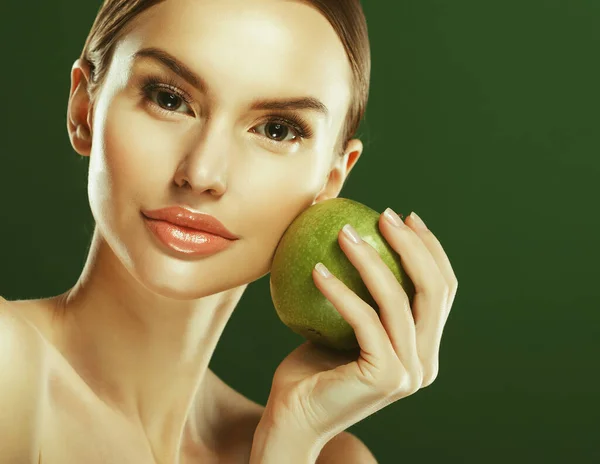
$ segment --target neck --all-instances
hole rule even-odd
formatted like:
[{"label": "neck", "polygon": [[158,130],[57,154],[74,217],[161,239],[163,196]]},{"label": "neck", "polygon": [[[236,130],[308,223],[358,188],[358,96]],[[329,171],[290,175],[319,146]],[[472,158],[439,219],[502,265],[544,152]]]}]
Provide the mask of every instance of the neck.
[{"label": "neck", "polygon": [[206,382],[208,366],[214,350],[227,322],[247,285],[192,300],[176,300],[151,292],[134,278],[118,259],[96,229],[84,269],[75,286],[58,298],[57,311],[61,320],[61,337],[65,357],[102,401],[123,416],[145,435],[158,462],[177,462],[187,425],[210,442],[213,399],[207,395]]}]

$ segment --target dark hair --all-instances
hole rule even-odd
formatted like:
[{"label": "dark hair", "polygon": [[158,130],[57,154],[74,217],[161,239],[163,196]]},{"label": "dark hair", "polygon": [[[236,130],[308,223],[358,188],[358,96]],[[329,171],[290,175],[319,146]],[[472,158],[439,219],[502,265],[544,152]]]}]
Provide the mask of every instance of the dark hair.
[{"label": "dark hair", "polygon": [[[339,135],[335,150],[341,156],[347,142],[353,138],[365,113],[369,92],[371,64],[370,46],[365,15],[359,0],[298,0],[319,10],[331,24],[341,40],[346,51],[352,71],[352,95],[346,118]],[[91,70],[90,94],[94,95],[96,88],[100,86],[107,72],[116,44],[126,31],[126,26],[141,13],[164,0],[104,0],[92,26],[80,57],[89,63]]]}]

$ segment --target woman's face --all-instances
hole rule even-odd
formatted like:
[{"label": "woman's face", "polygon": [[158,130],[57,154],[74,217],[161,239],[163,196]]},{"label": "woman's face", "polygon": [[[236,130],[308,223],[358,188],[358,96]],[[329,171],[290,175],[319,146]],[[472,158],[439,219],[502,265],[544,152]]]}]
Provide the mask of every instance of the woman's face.
[{"label": "woman's face", "polygon": [[[251,282],[268,273],[275,248],[288,225],[300,212],[312,204],[324,186],[331,166],[334,147],[350,102],[350,67],[343,45],[328,21],[316,10],[300,2],[277,0],[170,0],[154,6],[136,18],[116,48],[111,65],[94,103],[88,195],[98,230],[121,262],[146,286],[163,295],[182,299],[197,298]],[[228,249],[207,257],[193,259],[164,252],[147,229],[140,211],[179,205],[213,215],[240,238]],[[252,108],[257,101],[300,98],[310,96],[325,105],[327,113],[312,109],[270,109]],[[193,85],[158,58],[160,54],[179,60],[199,80]],[[305,126],[303,138],[293,125],[299,118]]]}]

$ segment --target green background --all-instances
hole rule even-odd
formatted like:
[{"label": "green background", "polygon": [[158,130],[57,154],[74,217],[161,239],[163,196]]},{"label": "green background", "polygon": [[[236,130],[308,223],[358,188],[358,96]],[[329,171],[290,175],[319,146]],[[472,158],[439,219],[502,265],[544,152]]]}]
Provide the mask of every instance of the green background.
[{"label": "green background", "polygon": [[[597,282],[599,173],[600,2],[571,0],[435,1],[363,1],[370,31],[373,65],[370,102],[359,134],[367,148],[339,196],[353,198],[381,212],[389,205],[406,216],[414,209],[442,242],[461,284],[442,338],[439,376],[431,386],[389,406],[348,429],[365,442],[382,464],[416,462],[511,463],[600,463],[598,440],[600,325]],[[74,284],[82,268],[93,225],[86,192],[87,164],[70,148],[65,121],[71,63],[77,58],[99,5],[98,1],[37,1],[3,3],[1,91],[4,103],[1,128],[0,187],[0,294],[10,300],[56,295]],[[250,286],[227,326],[210,365],[229,385],[263,405],[267,401],[272,375],[280,361],[303,340],[280,323],[270,300],[268,275]]]}]

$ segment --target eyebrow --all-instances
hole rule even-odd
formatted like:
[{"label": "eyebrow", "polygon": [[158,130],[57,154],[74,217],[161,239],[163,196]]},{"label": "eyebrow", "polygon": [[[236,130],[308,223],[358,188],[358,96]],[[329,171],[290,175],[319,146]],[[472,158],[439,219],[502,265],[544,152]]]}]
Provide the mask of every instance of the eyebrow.
[{"label": "eyebrow", "polygon": [[[133,56],[134,60],[142,58],[149,58],[160,63],[168,68],[201,92],[207,95],[211,93],[209,87],[204,79],[193,71],[182,62],[172,55],[162,49],[154,47],[149,47],[138,50]],[[320,113],[326,117],[329,117],[329,111],[326,105],[318,99],[314,97],[306,96],[308,97],[301,97],[278,99],[257,99],[251,103],[250,110],[311,110]]]}]

